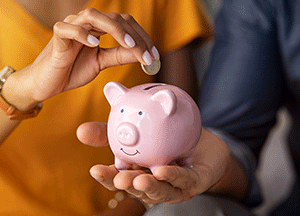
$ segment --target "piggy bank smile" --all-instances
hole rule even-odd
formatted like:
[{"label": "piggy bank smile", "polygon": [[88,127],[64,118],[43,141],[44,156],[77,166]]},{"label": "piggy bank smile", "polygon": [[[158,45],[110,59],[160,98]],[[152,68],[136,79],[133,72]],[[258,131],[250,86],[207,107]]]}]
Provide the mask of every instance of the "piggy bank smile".
[{"label": "piggy bank smile", "polygon": [[115,156],[115,166],[118,171],[129,169],[133,164],[150,169],[152,174],[157,167],[167,165],[176,160],[182,166],[188,166],[192,165],[193,155],[201,134],[201,118],[199,108],[191,96],[183,90],[175,86],[163,84],[152,83],[144,84],[130,88],[130,89],[117,82],[108,82],[104,88],[104,93],[111,107],[107,125],[107,134],[108,142],[112,151]]},{"label": "piggy bank smile", "polygon": [[123,148],[119,149],[125,154],[129,156],[135,156],[136,154],[140,154],[140,153],[137,149],[135,153],[130,153],[126,152]]}]

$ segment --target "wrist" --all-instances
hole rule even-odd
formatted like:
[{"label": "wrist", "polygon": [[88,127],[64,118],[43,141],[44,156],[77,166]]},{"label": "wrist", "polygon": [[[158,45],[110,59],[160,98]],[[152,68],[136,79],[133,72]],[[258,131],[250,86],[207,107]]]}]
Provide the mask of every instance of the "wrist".
[{"label": "wrist", "polygon": [[31,97],[30,96],[29,89],[26,84],[24,76],[24,71],[27,70],[26,68],[24,69],[16,72],[10,75],[3,86],[1,93],[2,96],[6,101],[17,109],[24,112],[31,110],[35,107],[41,102],[36,100],[35,100]]},{"label": "wrist", "polygon": [[242,167],[236,159],[231,154],[228,164],[227,168],[222,176],[217,183],[212,186],[206,193],[213,194],[215,194],[227,197],[236,200],[241,200],[246,196],[248,185],[248,183],[246,175]]}]

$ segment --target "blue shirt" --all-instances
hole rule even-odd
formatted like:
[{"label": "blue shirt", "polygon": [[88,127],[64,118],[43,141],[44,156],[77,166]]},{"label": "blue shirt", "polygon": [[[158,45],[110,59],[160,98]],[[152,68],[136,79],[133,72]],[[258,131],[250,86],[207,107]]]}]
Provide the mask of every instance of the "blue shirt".
[{"label": "blue shirt", "polygon": [[[281,106],[286,106],[293,117],[293,129],[289,141],[289,145],[293,153],[292,158],[296,161],[300,159],[300,147],[297,143],[300,139],[300,41],[300,1],[292,0],[225,0],[222,7],[217,16],[215,26],[215,44],[212,52],[211,63],[203,82],[202,95],[199,102],[204,127],[209,128],[225,140],[231,149],[233,153],[243,166],[247,174],[250,184],[249,192],[245,202],[249,206],[255,206],[261,203],[262,199],[255,175],[257,158],[268,134],[276,122],[276,114]],[[300,167],[296,167],[299,174]]]}]

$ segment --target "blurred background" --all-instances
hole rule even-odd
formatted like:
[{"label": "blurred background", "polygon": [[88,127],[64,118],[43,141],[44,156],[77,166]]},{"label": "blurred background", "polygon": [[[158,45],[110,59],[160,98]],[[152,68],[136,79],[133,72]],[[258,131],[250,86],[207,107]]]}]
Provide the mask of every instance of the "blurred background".
[{"label": "blurred background", "polygon": [[[282,199],[284,199],[290,191],[295,175],[292,165],[291,159],[288,154],[288,150],[286,146],[287,135],[291,122],[290,116],[284,108],[278,114],[278,122],[271,132],[263,149],[261,156],[257,177],[261,185],[264,198],[264,203],[253,211],[257,214],[263,216],[275,205]],[[211,49],[213,45],[213,40],[207,44],[195,53],[195,61],[198,71],[198,78],[200,84],[206,70],[209,63]],[[204,4],[207,10],[212,23],[222,3],[222,0],[202,0],[202,4]]]}]

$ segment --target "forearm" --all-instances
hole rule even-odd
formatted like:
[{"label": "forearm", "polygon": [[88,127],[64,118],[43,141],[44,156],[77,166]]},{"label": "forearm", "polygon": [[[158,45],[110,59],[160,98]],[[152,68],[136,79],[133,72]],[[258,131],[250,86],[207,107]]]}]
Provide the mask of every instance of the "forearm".
[{"label": "forearm", "polygon": [[215,134],[205,128],[202,128],[202,131],[199,144],[197,146],[196,153],[194,156],[194,160],[195,164],[201,164],[213,171],[214,175],[211,177],[212,185],[206,192],[207,193],[224,196],[236,200],[241,200],[246,197],[247,192],[248,188],[248,182],[246,174],[243,168],[233,155],[232,150],[223,139],[219,137]]},{"label": "forearm", "polygon": [[[244,143],[221,130],[209,127],[211,128],[205,128],[211,133],[213,133],[213,138],[220,141],[211,142],[215,149],[219,149],[220,147],[215,145],[218,144],[222,146],[226,145],[226,149],[228,150],[226,160],[226,171],[220,176],[218,181],[210,188],[212,193],[218,194],[223,196],[230,197],[234,199],[242,201],[245,205],[253,207],[257,205],[262,202],[262,198],[260,189],[259,184],[257,180],[255,175],[257,166],[257,161],[254,155],[252,150]],[[214,160],[219,160],[220,156],[217,155]],[[225,151],[221,149],[222,153]],[[209,189],[206,191],[210,191]]]},{"label": "forearm", "polygon": [[[1,94],[5,101],[12,105],[16,108],[21,111],[26,111],[30,110],[37,105],[38,102],[36,102],[28,97],[28,93],[25,89],[24,83],[22,79],[22,75],[25,70],[29,70],[26,68],[24,69],[19,71],[9,76],[2,89]],[[18,120],[10,120],[3,110],[0,110],[0,145],[7,138],[18,125],[21,122]]]},{"label": "forearm", "polygon": [[228,198],[240,201],[244,199],[246,196],[248,188],[248,181],[245,173],[242,167],[239,163],[235,158],[235,157],[231,155],[230,160],[228,163],[228,168],[224,174],[218,182],[212,187],[207,191],[207,193],[220,195]]},{"label": "forearm", "polygon": [[18,125],[20,122],[21,121],[11,120],[10,120],[6,114],[2,111],[0,111],[0,144],[4,143],[3,142],[12,132]]}]

